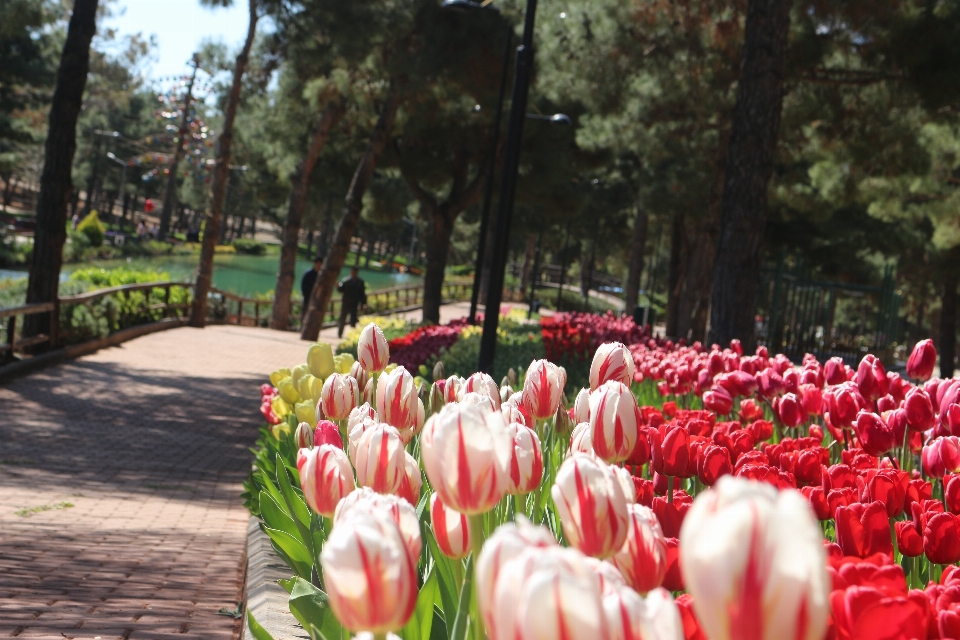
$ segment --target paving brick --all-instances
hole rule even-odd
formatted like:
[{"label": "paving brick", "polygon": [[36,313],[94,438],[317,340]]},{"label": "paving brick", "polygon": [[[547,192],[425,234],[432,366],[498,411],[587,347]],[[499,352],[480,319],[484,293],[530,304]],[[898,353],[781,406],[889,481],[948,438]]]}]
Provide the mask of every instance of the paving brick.
[{"label": "paving brick", "polygon": [[[76,639],[236,638],[240,622],[214,613],[222,607],[232,609],[241,597],[241,571],[247,516],[239,497],[259,423],[259,387],[271,370],[303,363],[307,344],[295,334],[219,325],[202,330],[183,328],[151,335],[33,374],[0,387],[0,529],[4,538],[0,558],[0,637]],[[15,514],[18,509],[32,510],[28,517]]]}]

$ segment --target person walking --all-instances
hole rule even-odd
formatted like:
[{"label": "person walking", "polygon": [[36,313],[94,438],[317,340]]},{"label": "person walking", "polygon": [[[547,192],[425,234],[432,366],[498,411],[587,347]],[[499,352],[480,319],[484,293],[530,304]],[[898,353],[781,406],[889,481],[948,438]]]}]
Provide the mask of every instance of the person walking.
[{"label": "person walking", "polygon": [[357,267],[350,268],[350,277],[342,281],[338,284],[338,290],[342,295],[341,311],[338,323],[338,337],[342,337],[343,331],[349,314],[351,327],[355,327],[358,321],[358,306],[361,304],[366,304],[367,300],[365,289],[365,282],[359,276]]},{"label": "person walking", "polygon": [[303,297],[303,301],[301,311],[301,318],[302,320],[308,308],[313,289],[322,266],[323,261],[321,257],[317,256],[314,259],[312,268],[304,273],[301,282],[301,290]]}]

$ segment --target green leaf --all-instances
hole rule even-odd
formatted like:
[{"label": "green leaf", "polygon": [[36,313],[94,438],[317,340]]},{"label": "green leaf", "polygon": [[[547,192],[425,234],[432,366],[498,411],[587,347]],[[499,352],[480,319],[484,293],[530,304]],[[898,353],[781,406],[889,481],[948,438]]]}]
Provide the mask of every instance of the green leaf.
[{"label": "green leaf", "polygon": [[292,515],[286,505],[286,501],[278,488],[268,475],[264,473],[259,473],[259,479],[263,487],[270,495],[274,499],[275,503],[286,511],[288,515]]},{"label": "green leaf", "polygon": [[439,595],[438,579],[432,571],[420,591],[414,615],[408,626],[412,623],[418,627],[419,631],[418,637],[410,640],[429,640],[432,630],[436,600]]},{"label": "green leaf", "polygon": [[255,640],[275,640],[270,633],[265,630],[256,620],[249,608],[247,611],[247,620],[249,628]]},{"label": "green leaf", "polygon": [[313,640],[339,640],[343,632],[342,627],[329,607],[327,595],[306,580],[297,578],[290,595],[288,603],[291,612],[310,635]]},{"label": "green leaf", "polygon": [[304,544],[293,536],[281,530],[264,527],[265,531],[271,539],[293,562],[292,568],[298,576],[308,579],[311,575],[312,561],[310,553]]},{"label": "green leaf", "polygon": [[290,483],[286,468],[281,464],[281,460],[278,455],[277,477],[278,486],[295,524],[296,531],[289,531],[300,539],[310,552],[311,564],[316,561],[316,557],[320,548],[315,546],[311,532],[311,514],[303,499],[296,493]]},{"label": "green leaf", "polygon": [[446,629],[452,633],[454,619],[456,612],[457,595],[459,586],[456,581],[448,558],[442,554],[431,530],[427,528],[424,532],[430,548],[438,581],[438,588]]},{"label": "green leaf", "polygon": [[281,530],[296,537],[298,532],[294,519],[278,504],[269,493],[262,491],[260,493],[261,517],[266,525],[271,528]]},{"label": "green leaf", "polygon": [[467,632],[470,615],[470,604],[472,596],[473,570],[473,557],[471,556],[467,562],[466,578],[463,583],[457,609],[456,616],[450,636],[451,640],[464,640]]},{"label": "green leaf", "polygon": [[289,594],[291,593],[298,577],[294,576],[288,579],[280,579],[276,582]]}]

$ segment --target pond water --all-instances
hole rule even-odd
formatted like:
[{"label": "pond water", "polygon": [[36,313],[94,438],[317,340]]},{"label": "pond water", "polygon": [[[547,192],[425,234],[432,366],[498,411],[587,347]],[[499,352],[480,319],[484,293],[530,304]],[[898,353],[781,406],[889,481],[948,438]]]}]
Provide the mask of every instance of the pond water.
[{"label": "pond water", "polygon": [[[257,256],[238,254],[218,254],[215,258],[213,281],[214,287],[240,295],[248,296],[265,293],[275,288],[279,259],[277,255]],[[155,270],[167,272],[173,281],[193,281],[199,258],[195,255],[184,255],[99,261],[64,265],[60,279],[66,279],[73,270],[95,266],[107,269],[123,266],[140,270]],[[409,274],[391,273],[361,269],[360,275],[366,282],[368,291],[422,282],[421,277]],[[299,281],[303,274],[312,267],[312,263],[298,258],[296,272],[296,290],[299,291]],[[26,271],[0,270],[0,279],[8,278],[17,279],[28,277]],[[341,278],[349,276],[349,269],[345,267],[340,274]]]}]

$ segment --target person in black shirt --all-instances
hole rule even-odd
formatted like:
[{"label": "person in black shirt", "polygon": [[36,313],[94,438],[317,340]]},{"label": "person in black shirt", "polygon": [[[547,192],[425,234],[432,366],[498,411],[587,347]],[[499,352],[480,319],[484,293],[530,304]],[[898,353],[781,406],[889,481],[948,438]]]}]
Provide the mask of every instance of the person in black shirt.
[{"label": "person in black shirt", "polygon": [[349,314],[351,327],[355,327],[358,321],[358,306],[367,302],[365,290],[365,283],[358,275],[358,269],[354,266],[350,271],[350,277],[342,281],[338,284],[338,290],[342,295],[341,311],[338,323],[338,336],[342,337],[343,331]]},{"label": "person in black shirt", "polygon": [[309,306],[310,297],[320,271],[322,267],[322,258],[315,257],[312,268],[304,273],[301,282],[301,289],[303,297],[303,301],[301,313],[301,318],[303,318]]}]

